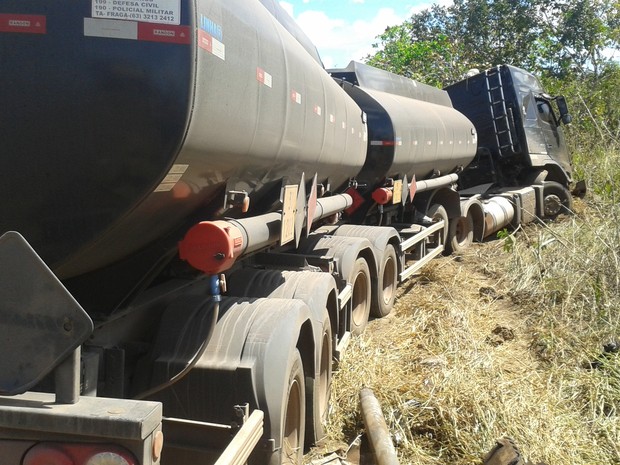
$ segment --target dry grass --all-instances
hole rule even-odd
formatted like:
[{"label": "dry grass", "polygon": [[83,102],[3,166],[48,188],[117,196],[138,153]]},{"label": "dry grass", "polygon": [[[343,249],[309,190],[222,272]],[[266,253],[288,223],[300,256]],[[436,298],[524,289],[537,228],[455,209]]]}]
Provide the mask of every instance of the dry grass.
[{"label": "dry grass", "polygon": [[[594,189],[587,201],[575,204],[576,215],[552,224],[528,227],[505,239],[471,247],[465,255],[436,260],[402,290],[392,316],[372,322],[365,334],[351,343],[334,377],[328,447],[352,441],[364,429],[359,412],[359,391],[364,386],[372,388],[381,403],[402,464],[478,464],[499,436],[513,437],[527,459],[554,464],[620,464],[620,354],[604,353],[603,345],[620,336],[620,208],[615,198],[617,177],[608,179],[613,188]],[[611,172],[602,165],[601,172]]]}]

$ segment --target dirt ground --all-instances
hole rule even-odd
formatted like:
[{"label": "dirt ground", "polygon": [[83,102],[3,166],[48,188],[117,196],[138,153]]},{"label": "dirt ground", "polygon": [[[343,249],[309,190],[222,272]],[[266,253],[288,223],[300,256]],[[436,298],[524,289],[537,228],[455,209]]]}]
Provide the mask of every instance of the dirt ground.
[{"label": "dirt ground", "polygon": [[[358,394],[361,387],[371,387],[381,404],[393,439],[399,451],[402,463],[479,463],[498,438],[493,436],[505,430],[493,410],[499,394],[495,384],[499,372],[503,378],[501,383],[515,383],[536,368],[537,358],[532,348],[532,332],[522,315],[529,304],[508,293],[503,281],[505,261],[508,257],[499,240],[484,244],[475,244],[464,253],[437,259],[400,287],[395,307],[388,317],[371,321],[364,335],[352,341],[334,375],[330,421],[326,440],[306,456],[306,462],[315,464],[372,464],[372,457],[364,454],[365,444],[360,455],[360,441],[364,436],[364,427],[359,412]],[[453,435],[471,445],[459,448],[458,456],[445,448],[446,442],[454,441]],[[472,428],[458,423],[470,421],[480,424]],[[471,436],[477,428],[480,436],[472,442]],[[520,402],[511,398],[505,402]],[[490,386],[489,393],[481,395]]]}]

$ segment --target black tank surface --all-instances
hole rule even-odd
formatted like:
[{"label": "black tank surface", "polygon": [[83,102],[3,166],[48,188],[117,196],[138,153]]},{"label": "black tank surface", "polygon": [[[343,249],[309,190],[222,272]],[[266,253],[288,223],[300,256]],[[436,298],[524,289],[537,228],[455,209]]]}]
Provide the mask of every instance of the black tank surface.
[{"label": "black tank surface", "polygon": [[33,1],[5,0],[0,3],[0,132],[3,181],[0,185],[0,233],[11,229],[21,232],[61,278],[77,276],[126,258],[179,227],[188,217],[203,209],[210,212],[223,205],[225,185],[242,187],[258,199],[286,178],[297,179],[302,171],[328,181],[335,187],[358,173],[365,160],[366,130],[360,109],[331,79],[322,67],[259,0],[148,0]]},{"label": "black tank surface", "polygon": [[418,180],[430,177],[438,172],[448,174],[470,163],[476,152],[477,135],[473,124],[452,106],[449,96],[445,91],[381,70],[352,61],[346,69],[328,70],[334,78],[341,80],[344,89],[367,114],[369,136],[367,161],[357,179],[373,188],[387,177],[402,177],[406,174],[410,180],[415,175]]}]

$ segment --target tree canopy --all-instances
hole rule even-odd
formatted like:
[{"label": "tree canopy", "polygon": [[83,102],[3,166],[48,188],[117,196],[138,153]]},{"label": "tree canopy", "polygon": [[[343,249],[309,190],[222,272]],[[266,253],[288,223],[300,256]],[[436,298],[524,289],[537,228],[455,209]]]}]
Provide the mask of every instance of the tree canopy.
[{"label": "tree canopy", "polygon": [[523,68],[540,76],[546,89],[551,93],[564,94],[571,104],[574,119],[578,124],[571,127],[573,148],[592,150],[604,143],[620,146],[620,67],[620,0],[454,0],[453,4],[446,6],[435,5],[414,15],[402,24],[388,28],[377,40],[375,54],[366,58],[368,64],[439,87],[443,87],[461,79],[472,69],[484,70],[500,64],[510,64]]},{"label": "tree canopy", "polygon": [[546,76],[560,77],[591,74],[599,77],[612,62],[613,53],[620,50],[620,2],[615,0],[455,0],[451,6],[435,6],[414,15],[401,25],[388,28],[378,39],[377,52],[368,58],[368,63],[409,77],[421,79],[437,85],[444,85],[461,77],[469,68],[485,69],[498,64],[509,63]]}]

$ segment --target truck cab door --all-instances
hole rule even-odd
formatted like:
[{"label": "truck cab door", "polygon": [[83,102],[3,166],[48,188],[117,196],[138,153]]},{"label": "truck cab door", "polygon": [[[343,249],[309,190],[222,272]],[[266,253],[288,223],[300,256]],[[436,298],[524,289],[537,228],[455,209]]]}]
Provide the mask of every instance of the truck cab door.
[{"label": "truck cab door", "polygon": [[548,155],[548,148],[547,137],[544,128],[543,120],[539,115],[539,108],[534,94],[530,91],[523,98],[524,128],[526,134],[528,150],[532,159],[532,166],[540,165],[535,161],[540,158]]},{"label": "truck cab door", "polygon": [[555,113],[550,100],[542,96],[535,96],[537,110],[538,122],[546,147],[547,154],[553,161],[561,166],[567,173],[571,173],[570,157],[566,145],[562,129],[560,127],[560,120]]}]

